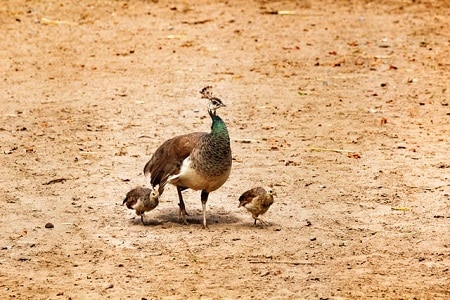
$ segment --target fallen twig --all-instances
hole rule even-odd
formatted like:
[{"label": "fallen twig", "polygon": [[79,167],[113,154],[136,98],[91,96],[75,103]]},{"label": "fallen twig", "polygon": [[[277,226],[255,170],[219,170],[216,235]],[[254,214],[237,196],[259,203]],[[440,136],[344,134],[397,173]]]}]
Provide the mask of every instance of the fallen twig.
[{"label": "fallen twig", "polygon": [[342,149],[337,149],[327,148],[313,147],[311,148],[300,148],[304,150],[315,151],[325,151],[341,153],[356,153],[353,151]]},{"label": "fallen twig", "polygon": [[45,183],[42,184],[44,185],[48,185],[58,183],[64,182],[68,179],[66,178],[61,178],[57,179],[51,180]]},{"label": "fallen twig", "polygon": [[78,25],[78,23],[70,21],[58,20],[54,20],[44,17],[42,17],[40,21],[41,24],[46,25],[58,25],[63,24],[74,25]]},{"label": "fallen twig", "polygon": [[310,262],[303,261],[305,262],[293,261],[295,262],[285,261],[266,261],[252,260],[247,261],[250,263],[257,264],[264,264],[269,263],[282,264],[299,265],[324,265],[326,264],[322,264]]},{"label": "fallen twig", "polygon": [[391,210],[398,211],[407,211],[411,210],[410,208],[406,207],[391,207]]},{"label": "fallen twig", "polygon": [[355,159],[361,158],[361,154],[357,152],[349,151],[351,150],[342,149],[324,148],[317,147],[314,147],[310,148],[300,148],[304,150],[315,151],[325,151],[341,153],[348,154],[346,155],[350,158],[357,158]]},{"label": "fallen twig", "polygon": [[248,143],[257,142],[255,143],[259,142],[258,140],[254,139],[234,139],[234,141],[242,143]]}]

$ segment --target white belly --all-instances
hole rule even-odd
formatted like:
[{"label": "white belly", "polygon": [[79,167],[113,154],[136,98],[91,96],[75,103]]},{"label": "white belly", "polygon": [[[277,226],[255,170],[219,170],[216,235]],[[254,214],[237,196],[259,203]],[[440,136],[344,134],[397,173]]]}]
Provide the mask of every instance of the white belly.
[{"label": "white belly", "polygon": [[220,176],[216,177],[208,178],[197,172],[197,171],[190,167],[191,162],[188,156],[183,162],[179,174],[168,177],[168,182],[175,185],[184,187],[189,188],[195,190],[204,190],[209,193],[217,189],[223,185],[228,178],[230,173],[231,168],[226,172]]}]

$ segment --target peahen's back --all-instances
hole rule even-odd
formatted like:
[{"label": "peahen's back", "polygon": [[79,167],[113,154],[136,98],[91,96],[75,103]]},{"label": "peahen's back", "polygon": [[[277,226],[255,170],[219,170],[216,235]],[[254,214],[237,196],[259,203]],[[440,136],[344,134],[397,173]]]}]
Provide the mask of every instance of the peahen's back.
[{"label": "peahen's back", "polygon": [[[155,152],[151,158],[144,167],[144,174],[146,177],[150,175],[150,182],[153,187],[157,186],[164,187],[169,176],[179,173],[183,160],[189,156],[202,137],[208,134],[204,132],[197,132],[178,136],[164,142]],[[161,195],[163,190],[160,190]]]}]

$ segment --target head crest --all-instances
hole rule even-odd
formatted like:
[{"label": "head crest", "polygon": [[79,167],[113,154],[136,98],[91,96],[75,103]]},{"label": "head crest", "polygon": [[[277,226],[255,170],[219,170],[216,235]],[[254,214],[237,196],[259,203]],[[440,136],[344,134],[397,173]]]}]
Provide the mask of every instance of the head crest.
[{"label": "head crest", "polygon": [[202,98],[211,99],[213,98],[212,91],[211,92],[212,86],[207,86],[203,88],[200,92],[202,94]]},{"label": "head crest", "polygon": [[213,96],[211,89],[212,89],[212,86],[205,86],[200,92],[202,96],[202,98],[205,98],[209,100],[208,109],[208,111],[211,117],[216,116],[216,110],[221,107],[225,107],[225,104],[218,98]]}]

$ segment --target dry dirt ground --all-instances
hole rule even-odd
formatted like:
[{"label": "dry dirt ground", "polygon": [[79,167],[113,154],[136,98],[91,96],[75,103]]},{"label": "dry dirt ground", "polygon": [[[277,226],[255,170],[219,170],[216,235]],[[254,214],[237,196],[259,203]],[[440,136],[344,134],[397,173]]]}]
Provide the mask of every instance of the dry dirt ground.
[{"label": "dry dirt ground", "polygon": [[[0,299],[357,299],[364,298],[411,299],[450,299],[450,88],[450,11],[448,1],[403,0],[399,1],[194,1],[72,1],[2,0],[0,7],[0,63],[1,77],[0,136],[1,178]],[[202,230],[200,192],[184,192],[191,225],[179,224],[176,189],[168,186],[158,207],[146,215],[149,226],[143,226],[133,212],[121,205],[127,190],[147,184],[141,169],[162,141],[179,134],[210,129],[205,102],[197,91],[209,84],[228,107],[218,111],[230,129],[234,169],[224,186],[211,194],[207,206],[209,230]],[[237,209],[239,195],[250,187],[273,185],[279,196],[264,218],[271,226],[252,226],[252,218],[243,208]]]}]

